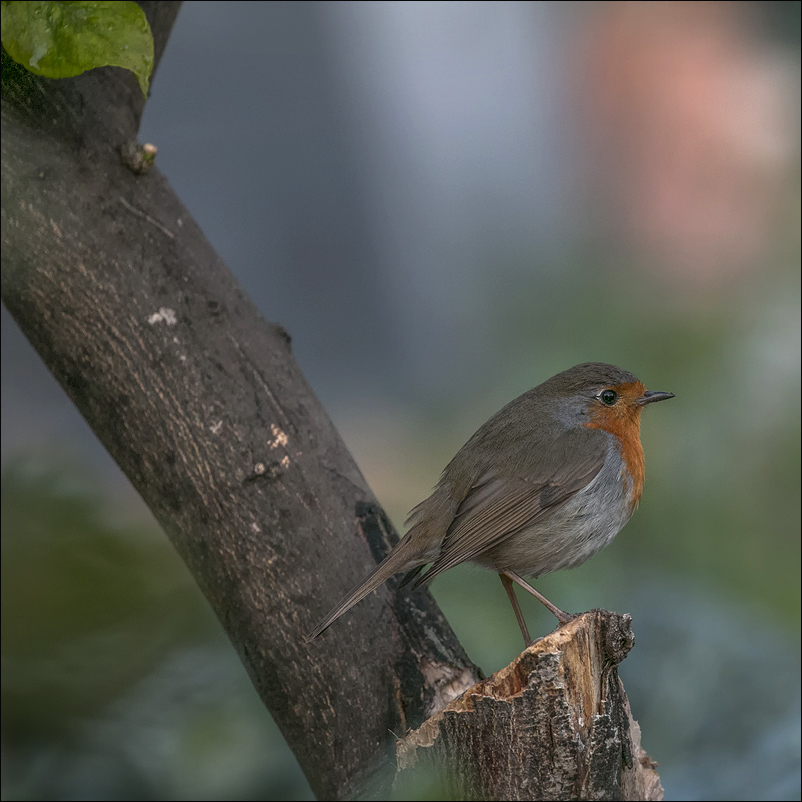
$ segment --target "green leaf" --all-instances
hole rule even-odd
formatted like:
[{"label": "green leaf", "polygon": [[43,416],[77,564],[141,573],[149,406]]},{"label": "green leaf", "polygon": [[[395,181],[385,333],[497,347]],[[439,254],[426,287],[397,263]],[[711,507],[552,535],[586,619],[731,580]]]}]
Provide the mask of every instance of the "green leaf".
[{"label": "green leaf", "polygon": [[148,82],[153,66],[153,37],[144,13],[136,2],[121,0],[117,2],[41,2],[33,0],[28,2],[2,2],[2,44],[11,57],[34,74],[52,78],[72,77],[95,67],[116,66],[131,70],[136,76],[143,93],[147,97]]}]

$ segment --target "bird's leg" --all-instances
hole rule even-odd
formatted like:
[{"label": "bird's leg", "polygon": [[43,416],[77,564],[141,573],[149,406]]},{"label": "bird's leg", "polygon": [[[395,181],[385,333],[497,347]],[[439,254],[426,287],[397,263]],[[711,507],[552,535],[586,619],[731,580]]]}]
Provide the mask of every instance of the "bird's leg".
[{"label": "bird's leg", "polygon": [[513,608],[525,642],[525,647],[529,647],[532,642],[521,610],[515,594],[512,579],[504,573],[498,573]]},{"label": "bird's leg", "polygon": [[[536,598],[557,617],[561,624],[565,624],[573,620],[576,616],[565,612],[554,605],[547,599],[517,574],[511,570],[507,570],[499,573],[502,577],[502,582],[504,576],[518,584]],[[512,590],[508,590],[509,595]],[[519,615],[518,610],[515,615]]]}]

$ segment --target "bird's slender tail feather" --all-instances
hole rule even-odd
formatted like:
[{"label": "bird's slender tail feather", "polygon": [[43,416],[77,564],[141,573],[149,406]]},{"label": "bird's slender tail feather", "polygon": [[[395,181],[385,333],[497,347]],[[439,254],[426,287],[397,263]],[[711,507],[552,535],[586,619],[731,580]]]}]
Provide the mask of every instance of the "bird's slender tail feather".
[{"label": "bird's slender tail feather", "polygon": [[424,564],[429,561],[416,561],[413,555],[414,549],[410,548],[409,537],[403,539],[393,551],[358,585],[349,592],[334,609],[327,614],[314,628],[306,638],[307,643],[316,638],[344,613],[397,573]]}]

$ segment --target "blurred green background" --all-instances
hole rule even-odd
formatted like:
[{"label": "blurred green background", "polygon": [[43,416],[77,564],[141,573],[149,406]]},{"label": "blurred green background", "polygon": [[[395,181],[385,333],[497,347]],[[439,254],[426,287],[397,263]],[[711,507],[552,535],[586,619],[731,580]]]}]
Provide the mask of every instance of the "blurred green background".
[{"label": "blurred green background", "polygon": [[[565,610],[604,608],[631,613],[638,643],[620,670],[648,752],[658,761],[667,799],[799,799],[800,351],[799,3],[629,3],[185,3],[147,106],[141,139],[159,145],[159,165],[265,315],[290,330],[297,359],[400,531],[407,511],[427,495],[447,461],[485,419],[513,397],[579,361],[612,361],[677,399],[645,411],[642,428],[648,478],[640,509],[610,547],[577,570],[541,578],[536,587]],[[4,312],[2,346],[2,794],[4,799],[311,799],[310,790],[202,596],[165,537]],[[490,674],[520,653],[520,634],[497,577],[463,565],[436,579],[431,589],[473,660]],[[531,633],[544,634],[555,622],[534,600],[522,599]]]}]

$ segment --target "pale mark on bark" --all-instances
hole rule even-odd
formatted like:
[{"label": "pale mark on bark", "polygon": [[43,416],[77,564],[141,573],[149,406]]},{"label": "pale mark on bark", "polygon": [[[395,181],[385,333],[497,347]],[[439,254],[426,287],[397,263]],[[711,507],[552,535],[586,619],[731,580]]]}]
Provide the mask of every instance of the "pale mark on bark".
[{"label": "pale mark on bark", "polygon": [[177,317],[175,311],[166,307],[161,307],[159,310],[148,317],[147,322],[151,325],[162,322],[166,323],[169,326],[173,326],[177,324]]},{"label": "pale mark on bark", "polygon": [[153,225],[162,231],[167,236],[171,239],[175,239],[175,235],[160,223],[145,213],[136,208],[121,197],[118,197],[119,202],[130,211]]}]

